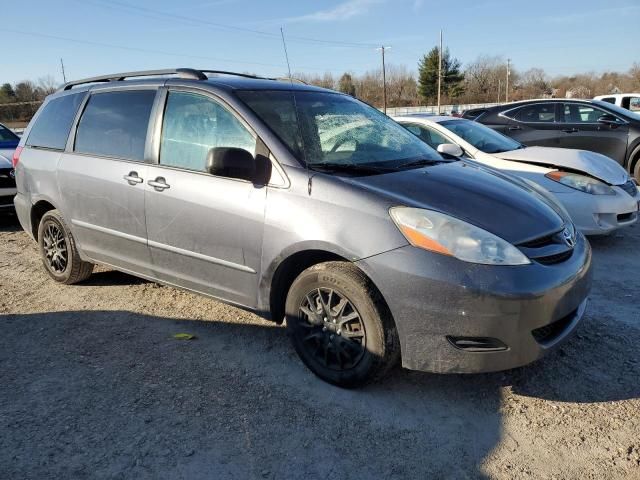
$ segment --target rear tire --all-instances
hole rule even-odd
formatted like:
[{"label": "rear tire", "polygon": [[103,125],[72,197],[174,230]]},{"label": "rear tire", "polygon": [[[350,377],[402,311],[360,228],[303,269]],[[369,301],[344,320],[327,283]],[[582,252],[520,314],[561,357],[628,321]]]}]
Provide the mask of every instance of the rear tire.
[{"label": "rear tire", "polygon": [[635,165],[633,171],[633,176],[635,177],[636,183],[637,181],[639,185],[640,183],[640,155],[636,160]]},{"label": "rear tire", "polygon": [[56,281],[66,284],[73,284],[85,280],[91,275],[94,265],[81,259],[73,237],[58,210],[50,210],[43,215],[38,228],[38,242],[42,261],[46,271]]},{"label": "rear tire", "polygon": [[286,313],[287,331],[297,353],[305,365],[317,376],[328,382],[341,387],[355,387],[381,379],[397,364],[400,356],[398,335],[390,313],[379,292],[368,278],[355,266],[346,262],[326,262],[308,268],[297,277],[290,288],[285,307]]}]

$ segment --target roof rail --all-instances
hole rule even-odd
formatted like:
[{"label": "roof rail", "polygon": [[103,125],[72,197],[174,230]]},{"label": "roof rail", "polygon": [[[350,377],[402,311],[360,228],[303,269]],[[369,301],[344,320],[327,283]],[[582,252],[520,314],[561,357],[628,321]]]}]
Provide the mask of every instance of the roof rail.
[{"label": "roof rail", "polygon": [[200,70],[200,72],[205,73],[217,74],[224,75],[229,75],[247,78],[257,79],[270,80],[277,80],[274,78],[264,77],[250,74],[233,72],[229,71],[215,70]]},{"label": "roof rail", "polygon": [[277,79],[257,76],[249,74],[218,70],[204,70],[188,68],[178,68],[174,69],[151,70],[119,73],[92,77],[66,83],[58,90],[68,90],[80,85],[92,83],[122,81],[129,78],[155,76],[176,75],[180,78],[199,80],[208,80],[207,73],[211,74],[230,75],[248,78],[272,80]]},{"label": "roof rail", "polygon": [[175,69],[151,70],[143,71],[127,72],[100,76],[92,77],[75,81],[68,82],[61,87],[60,90],[69,90],[74,87],[85,84],[92,83],[122,81],[127,78],[153,76],[161,76],[174,74],[177,75],[181,78],[185,78],[199,80],[206,80],[207,76],[201,71],[188,68],[179,68]]}]

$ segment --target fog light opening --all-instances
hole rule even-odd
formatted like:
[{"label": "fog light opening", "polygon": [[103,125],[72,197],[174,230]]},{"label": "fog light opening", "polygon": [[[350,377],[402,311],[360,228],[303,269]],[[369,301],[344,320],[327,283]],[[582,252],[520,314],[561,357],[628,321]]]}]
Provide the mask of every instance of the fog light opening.
[{"label": "fog light opening", "polygon": [[451,345],[460,350],[463,350],[469,352],[492,352],[505,351],[509,349],[509,347],[501,341],[495,338],[485,337],[460,337],[446,336],[447,339]]}]

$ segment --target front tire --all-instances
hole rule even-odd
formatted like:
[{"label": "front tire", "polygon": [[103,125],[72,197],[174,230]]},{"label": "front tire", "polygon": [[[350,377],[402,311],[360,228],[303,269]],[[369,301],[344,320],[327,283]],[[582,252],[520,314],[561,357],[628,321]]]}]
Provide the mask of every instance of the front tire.
[{"label": "front tire", "polygon": [[42,261],[46,271],[56,281],[66,284],[72,284],[80,282],[86,279],[91,275],[94,265],[81,259],[73,237],[58,210],[52,210],[45,213],[40,222],[38,232],[38,242]]},{"label": "front tire", "polygon": [[286,313],[287,331],[297,353],[305,365],[317,376],[328,382],[341,387],[355,387],[380,379],[398,362],[400,353],[397,332],[390,313],[379,292],[368,278],[355,266],[346,262],[326,262],[308,268],[297,277],[290,288],[286,303]]}]

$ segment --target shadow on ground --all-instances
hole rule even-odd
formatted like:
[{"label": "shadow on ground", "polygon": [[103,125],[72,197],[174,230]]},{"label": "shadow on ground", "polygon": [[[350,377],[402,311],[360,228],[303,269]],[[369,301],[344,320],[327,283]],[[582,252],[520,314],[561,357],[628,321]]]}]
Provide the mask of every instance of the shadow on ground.
[{"label": "shadow on ground", "polygon": [[[387,381],[351,392],[325,384],[304,369],[290,347],[283,330],[265,322],[245,325],[220,321],[196,321],[147,316],[124,311],[75,311],[67,312],[1,316],[0,369],[3,378],[0,393],[0,477],[31,477],[242,478],[477,478],[483,476],[481,464],[501,439],[501,388],[510,386],[516,393],[565,402],[596,402],[640,397],[637,370],[637,351],[630,342],[615,345],[600,341],[600,320],[589,318],[577,336],[558,352],[533,366],[504,373],[468,376],[427,374],[398,370]],[[178,341],[172,335],[183,332],[194,334],[197,340]],[[615,353],[618,359],[602,368],[602,359]]]}]

